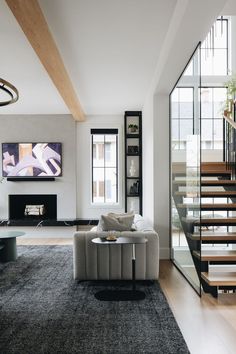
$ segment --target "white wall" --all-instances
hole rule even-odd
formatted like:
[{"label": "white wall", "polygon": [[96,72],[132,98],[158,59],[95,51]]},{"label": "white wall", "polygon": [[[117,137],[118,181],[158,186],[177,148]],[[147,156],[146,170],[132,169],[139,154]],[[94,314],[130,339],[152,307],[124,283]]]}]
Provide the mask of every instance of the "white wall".
[{"label": "white wall", "polygon": [[[0,118],[1,127],[0,134],[0,144],[3,142],[29,142],[52,141],[62,142],[62,152],[63,176],[56,178],[56,182],[9,182],[5,180],[0,185],[0,218],[8,218],[8,194],[57,194],[58,198],[58,218],[73,218],[77,217],[86,218],[98,218],[102,213],[106,213],[111,210],[119,212],[124,211],[124,119],[123,115],[117,116],[88,116],[85,123],[76,123],[70,115],[18,115],[6,116],[2,115]],[[118,128],[119,132],[119,204],[107,206],[92,205],[91,200],[91,141],[90,128]],[[63,235],[64,231],[59,233],[59,228],[43,228],[39,229],[23,228],[32,235],[38,234],[39,231],[50,230],[50,235],[57,234]],[[66,228],[67,233],[74,228]]]},{"label": "white wall", "polygon": [[[8,218],[8,194],[57,194],[58,205],[57,214],[58,218],[75,218],[76,216],[76,128],[76,124],[73,118],[69,115],[0,115],[0,144],[3,142],[62,142],[62,156],[63,176],[56,178],[56,182],[9,182],[5,179],[0,185],[0,218]],[[69,233],[72,228],[68,228],[66,232]],[[53,228],[48,228],[53,234]],[[27,232],[30,230],[25,228]],[[45,228],[40,229],[45,231]]]},{"label": "white wall", "polygon": [[[106,213],[112,210],[118,212],[124,211],[124,205],[122,195],[124,195],[124,123],[124,119],[123,115],[114,116],[111,115],[107,116],[87,116],[85,122],[77,124],[77,180],[76,178],[77,186],[77,216],[84,218],[98,218],[101,214]],[[119,201],[118,205],[110,205],[105,207],[100,205],[92,205],[91,198],[91,140],[90,129],[93,128],[118,128],[119,132],[119,178],[120,176],[119,185]]]},{"label": "white wall", "polygon": [[153,179],[154,175],[153,176],[154,152],[154,139],[156,138],[154,135],[153,110],[153,97],[149,96],[146,101],[143,108],[142,120],[143,138],[143,215],[153,226],[154,222],[154,183]]},{"label": "white wall", "polygon": [[154,158],[154,184],[155,188],[154,201],[154,213],[155,217],[154,222],[154,228],[158,232],[160,240],[160,255],[162,259],[169,258],[170,254],[169,252],[170,244],[169,233],[170,219],[169,210],[170,206],[169,179],[169,171],[170,166],[169,159],[169,95],[165,94],[159,94],[154,96],[154,132],[155,136],[154,143],[154,149],[155,153]]}]

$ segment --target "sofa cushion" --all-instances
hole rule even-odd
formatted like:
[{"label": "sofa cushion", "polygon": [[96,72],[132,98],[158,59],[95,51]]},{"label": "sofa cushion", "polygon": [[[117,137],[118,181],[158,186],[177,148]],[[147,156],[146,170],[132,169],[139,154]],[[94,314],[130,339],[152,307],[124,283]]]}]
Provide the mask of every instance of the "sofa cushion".
[{"label": "sofa cushion", "polygon": [[132,210],[131,212],[123,213],[115,213],[111,212],[106,215],[117,218],[121,217],[134,216],[134,212]]},{"label": "sofa cushion", "polygon": [[113,231],[111,230],[120,231],[127,231],[131,230],[134,218],[134,214],[130,214],[128,215],[124,215],[117,217],[112,216],[108,215],[101,215],[101,220],[100,227],[102,227],[102,230],[105,231]]},{"label": "sofa cushion", "polygon": [[[113,213],[113,212],[106,214],[109,216],[111,216],[117,218],[131,216],[135,216],[133,211],[129,211],[131,212],[121,213]],[[135,231],[136,231],[136,228],[134,222],[133,222],[130,229],[128,230]]]},{"label": "sofa cushion", "polygon": [[140,215],[139,214],[135,214],[134,220],[134,224],[137,231],[148,232],[149,232],[153,231],[153,227]]}]

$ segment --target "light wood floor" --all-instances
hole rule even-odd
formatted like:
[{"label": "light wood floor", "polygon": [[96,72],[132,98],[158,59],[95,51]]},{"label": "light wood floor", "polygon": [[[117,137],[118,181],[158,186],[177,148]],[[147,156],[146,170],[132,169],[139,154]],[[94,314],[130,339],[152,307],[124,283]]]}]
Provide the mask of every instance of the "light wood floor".
[{"label": "light wood floor", "polygon": [[218,300],[209,295],[205,294],[200,298],[175,267],[170,261],[160,261],[160,277],[159,281],[184,337],[191,353],[194,354],[236,354],[236,294],[219,294]]},{"label": "light wood floor", "polygon": [[[217,300],[210,295],[205,294],[200,298],[171,262],[166,260],[160,262],[160,276],[159,281],[184,337],[191,353],[194,354],[236,354],[236,294],[220,294]],[[18,238],[18,244],[32,245],[48,244],[72,244],[72,239],[34,239]]]},{"label": "light wood floor", "polygon": [[28,238],[21,237],[17,238],[17,245],[68,245],[73,244],[73,242],[72,238]]}]

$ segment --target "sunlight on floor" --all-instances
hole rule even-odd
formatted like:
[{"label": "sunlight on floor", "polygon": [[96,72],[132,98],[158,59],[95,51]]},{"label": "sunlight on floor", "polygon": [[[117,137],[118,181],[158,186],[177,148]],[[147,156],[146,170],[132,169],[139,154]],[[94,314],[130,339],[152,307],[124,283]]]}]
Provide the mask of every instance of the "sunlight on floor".
[{"label": "sunlight on floor", "polygon": [[17,245],[72,245],[73,243],[73,238],[18,238],[17,241]]}]

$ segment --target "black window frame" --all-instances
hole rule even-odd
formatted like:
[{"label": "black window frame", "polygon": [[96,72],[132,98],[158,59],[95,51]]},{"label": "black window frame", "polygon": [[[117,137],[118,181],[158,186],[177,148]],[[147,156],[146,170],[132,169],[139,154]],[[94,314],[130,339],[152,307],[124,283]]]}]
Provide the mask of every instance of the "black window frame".
[{"label": "black window frame", "polygon": [[[227,94],[227,88],[224,86],[203,85],[202,87],[201,85],[201,95],[203,89],[211,89],[212,94],[211,95],[212,98],[211,103],[211,109],[213,113],[211,117],[203,117],[202,111],[203,107],[201,104],[201,121],[210,121],[212,122],[211,135],[211,140],[212,144],[210,148],[203,148],[202,146],[202,150],[222,150],[223,148],[223,143],[224,139],[223,134],[224,130],[223,125],[224,123],[223,118],[219,117],[216,117],[215,114],[214,102],[215,102],[214,98],[215,94],[214,93],[214,89],[224,89],[226,94]],[[222,149],[220,148],[216,148],[215,143],[214,133],[214,129],[216,121],[221,122],[222,122]],[[201,138],[201,139],[201,145],[203,141],[206,141]]]},{"label": "black window frame", "polygon": [[[171,119],[171,124],[174,120],[175,121],[178,123],[178,138],[177,149],[175,150],[183,150],[185,149],[180,147],[182,142],[186,142],[186,140],[181,140],[180,138],[181,134],[180,129],[181,131],[181,126],[180,122],[186,120],[194,122],[194,87],[192,86],[188,86],[184,85],[182,86],[178,86],[174,89],[177,89],[178,95],[178,101],[176,102],[178,105],[178,115],[177,119],[176,117]],[[192,93],[192,112],[193,116],[188,118],[181,118],[180,113],[180,104],[181,102],[179,98],[180,96],[180,89],[191,89]],[[193,135],[194,133],[194,125],[193,123],[192,130]]]},{"label": "black window frame", "polygon": [[[220,48],[216,47],[213,40],[213,43],[211,38],[210,42],[210,46],[207,39],[208,33],[205,39],[202,43],[201,47],[201,51],[206,57],[206,52],[207,54],[208,50],[212,50],[213,52],[213,57],[214,55],[214,51],[220,50],[224,50],[226,53],[226,71],[225,76],[229,75],[230,71],[229,51],[229,19],[224,17],[225,16],[221,16],[221,17],[216,19],[215,24],[218,22],[225,23],[226,25],[226,47]],[[201,73],[201,76],[218,76],[222,74],[220,74],[210,73],[212,74],[206,75]],[[214,25],[212,28],[213,33],[211,33],[210,37],[214,36]],[[222,26],[222,32],[224,26]]]},{"label": "black window frame", "polygon": [[[91,144],[92,150],[91,148],[92,154],[92,204],[102,204],[106,205],[111,204],[118,204],[119,202],[118,197],[119,191],[119,187],[118,170],[119,172],[118,165],[118,142],[119,130],[116,128],[105,128],[103,129],[92,129],[90,130],[91,138]],[[116,137],[116,166],[114,167],[106,167],[105,156],[105,136],[107,135],[115,135]],[[104,170],[104,201],[102,202],[94,202],[94,169],[97,168],[103,168]],[[106,177],[106,169],[110,169],[108,168],[116,169],[116,201],[111,203],[106,201],[106,183],[105,185]],[[93,141],[93,136],[96,135],[104,135],[104,166],[94,167],[93,160],[94,162]]]}]

